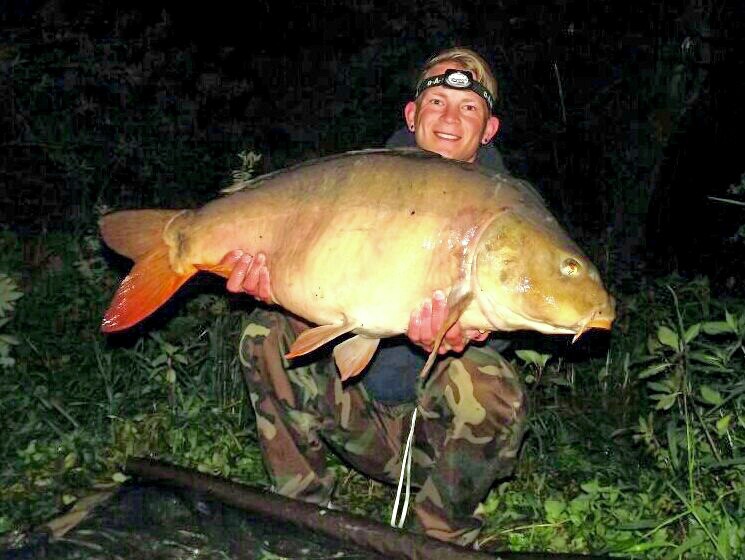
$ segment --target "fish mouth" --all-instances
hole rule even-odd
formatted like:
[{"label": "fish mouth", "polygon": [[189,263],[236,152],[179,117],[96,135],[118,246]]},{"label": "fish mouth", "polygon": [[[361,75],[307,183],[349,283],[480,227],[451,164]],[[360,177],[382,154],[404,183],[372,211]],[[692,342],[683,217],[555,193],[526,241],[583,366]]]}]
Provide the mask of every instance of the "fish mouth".
[{"label": "fish mouth", "polygon": [[610,330],[612,325],[612,320],[607,318],[599,318],[595,316],[599,313],[595,312],[589,319],[581,323],[576,331],[576,333],[572,339],[572,345],[585,333],[591,329],[595,329]]},{"label": "fish mouth", "polygon": [[587,324],[585,328],[594,328],[606,330],[610,330],[612,326],[612,321],[608,319],[594,319]]}]

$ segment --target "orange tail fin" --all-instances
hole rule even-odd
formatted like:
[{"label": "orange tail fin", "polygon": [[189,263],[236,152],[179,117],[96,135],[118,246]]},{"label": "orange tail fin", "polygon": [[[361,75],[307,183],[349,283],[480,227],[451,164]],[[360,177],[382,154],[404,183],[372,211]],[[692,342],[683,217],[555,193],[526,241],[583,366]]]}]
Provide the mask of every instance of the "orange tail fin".
[{"label": "orange tail fin", "polygon": [[113,213],[103,217],[99,222],[101,233],[107,245],[119,253],[134,260],[135,265],[118,289],[104,317],[101,330],[106,333],[126,329],[150,315],[164,303],[197,271],[194,267],[187,274],[178,274],[171,269],[169,257],[169,249],[163,238],[164,232],[169,223],[183,211],[177,210],[133,210]]},{"label": "orange tail fin", "polygon": [[187,280],[198,271],[194,267],[190,273],[180,275],[173,271],[170,264],[167,246],[163,242],[160,247],[153,249],[137,262],[129,274],[123,281],[116,293],[103,319],[101,330],[106,333],[113,332],[125,329],[139,322],[151,314],[167,301]]}]

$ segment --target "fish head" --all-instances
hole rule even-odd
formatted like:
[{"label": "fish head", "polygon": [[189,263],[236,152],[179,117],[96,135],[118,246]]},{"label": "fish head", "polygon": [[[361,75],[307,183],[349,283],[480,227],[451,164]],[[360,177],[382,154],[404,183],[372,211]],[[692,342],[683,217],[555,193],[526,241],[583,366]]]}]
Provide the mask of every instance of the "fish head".
[{"label": "fish head", "polygon": [[575,339],[590,328],[610,329],[615,316],[615,302],[605,289],[597,269],[543,207],[516,209],[505,209],[493,219],[479,240],[473,263],[474,292],[482,313],[495,330],[517,330],[528,329],[550,334],[575,334]]}]

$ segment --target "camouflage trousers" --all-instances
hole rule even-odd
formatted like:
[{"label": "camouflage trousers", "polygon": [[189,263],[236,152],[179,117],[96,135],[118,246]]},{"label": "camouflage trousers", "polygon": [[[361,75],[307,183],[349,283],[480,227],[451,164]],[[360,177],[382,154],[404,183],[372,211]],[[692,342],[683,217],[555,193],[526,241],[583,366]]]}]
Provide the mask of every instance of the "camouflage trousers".
[{"label": "camouflage trousers", "polygon": [[336,484],[332,473],[326,466],[326,446],[353,467],[372,478],[391,484],[398,483],[405,443],[415,405],[419,407],[412,453],[412,486],[418,488],[413,508],[416,514],[414,529],[438,539],[469,546],[476,538],[483,523],[475,511],[495,481],[512,473],[525,428],[526,406],[523,389],[512,367],[495,350],[471,345],[461,357],[441,359],[426,384],[418,388],[418,403],[389,406],[371,398],[361,382],[342,384],[331,356],[314,361],[297,359],[290,365],[284,356],[296,337],[295,321],[278,312],[255,309],[242,336],[240,351],[251,401],[256,414],[257,429],[265,464],[275,490],[282,495],[326,506]]}]

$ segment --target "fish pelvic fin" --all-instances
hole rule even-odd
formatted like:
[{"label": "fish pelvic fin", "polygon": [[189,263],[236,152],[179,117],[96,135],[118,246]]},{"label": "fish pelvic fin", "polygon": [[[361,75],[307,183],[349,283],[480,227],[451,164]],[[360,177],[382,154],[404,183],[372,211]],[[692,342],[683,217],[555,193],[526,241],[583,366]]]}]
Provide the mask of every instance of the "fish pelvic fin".
[{"label": "fish pelvic fin", "polygon": [[303,331],[297,338],[291,347],[289,352],[284,357],[291,359],[309,353],[336,338],[356,328],[356,325],[346,322],[340,324],[323,325]]},{"label": "fish pelvic fin", "polygon": [[181,210],[126,210],[112,213],[102,217],[99,221],[100,232],[107,245],[117,252],[135,261],[140,261],[145,255],[164,244],[163,236],[167,227],[174,218],[185,211]]},{"label": "fish pelvic fin", "polygon": [[380,339],[376,338],[369,338],[361,335],[357,335],[335,346],[333,353],[342,381],[344,381],[361,373],[369,363],[374,355],[379,345]]},{"label": "fish pelvic fin", "polygon": [[473,299],[473,293],[463,289],[455,288],[450,294],[448,298],[448,304],[449,312],[447,317],[442,326],[438,332],[434,342],[433,349],[420,373],[420,378],[426,379],[433,365],[438,354],[438,350],[446,333],[459,319]]},{"label": "fish pelvic fin", "polygon": [[169,248],[162,240],[160,246],[153,249],[140,258],[127,276],[122,282],[105,314],[101,327],[104,333],[119,331],[127,328],[139,322],[151,314],[160,307],[192,276],[198,271],[194,266],[185,274],[178,274],[170,267]]}]

